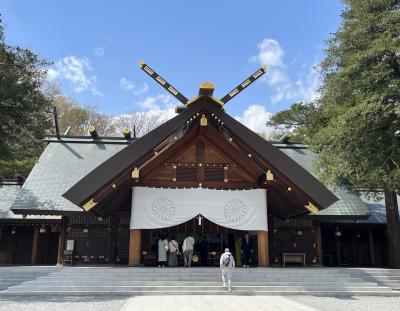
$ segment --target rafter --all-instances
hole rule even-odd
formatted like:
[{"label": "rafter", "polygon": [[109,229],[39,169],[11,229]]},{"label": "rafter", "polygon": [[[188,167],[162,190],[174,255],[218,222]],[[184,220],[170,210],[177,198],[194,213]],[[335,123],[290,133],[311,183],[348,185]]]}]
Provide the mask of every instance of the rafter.
[{"label": "rafter", "polygon": [[220,100],[225,104],[241,92],[264,74],[265,74],[267,70],[267,66],[263,66],[265,67],[262,67],[245,80],[232,90],[226,95]]},{"label": "rafter", "polygon": [[186,106],[187,105],[188,99],[169,83],[168,81],[163,78],[155,71],[142,61],[139,62],[139,67],[152,78],[158,83],[172,95],[176,98],[182,103]]}]

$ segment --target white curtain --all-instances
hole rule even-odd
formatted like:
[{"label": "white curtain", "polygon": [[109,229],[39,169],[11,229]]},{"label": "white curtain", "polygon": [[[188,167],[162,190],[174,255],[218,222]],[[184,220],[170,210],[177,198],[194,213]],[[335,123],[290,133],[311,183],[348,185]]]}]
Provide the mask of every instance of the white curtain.
[{"label": "white curtain", "polygon": [[152,188],[144,187],[133,187],[132,196],[132,207],[130,229],[148,229],[163,228],[178,225],[200,215],[221,226],[241,230],[260,230],[267,231],[267,197],[265,189],[242,190],[218,190],[198,188],[180,189]]}]

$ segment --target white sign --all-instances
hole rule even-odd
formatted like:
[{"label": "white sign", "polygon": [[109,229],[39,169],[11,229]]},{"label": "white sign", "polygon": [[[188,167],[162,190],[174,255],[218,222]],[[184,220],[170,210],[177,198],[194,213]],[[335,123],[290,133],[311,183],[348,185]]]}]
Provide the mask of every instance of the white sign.
[{"label": "white sign", "polygon": [[74,249],[74,240],[67,240],[66,243],[66,250],[69,251],[73,251]]}]

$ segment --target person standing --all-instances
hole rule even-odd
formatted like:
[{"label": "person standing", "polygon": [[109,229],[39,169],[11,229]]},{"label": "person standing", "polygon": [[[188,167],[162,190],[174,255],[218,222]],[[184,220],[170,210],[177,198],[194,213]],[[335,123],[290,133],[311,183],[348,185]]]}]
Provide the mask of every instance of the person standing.
[{"label": "person standing", "polygon": [[204,266],[207,266],[208,264],[208,260],[209,244],[205,236],[203,236],[202,239],[199,244],[201,260],[201,264]]},{"label": "person standing", "polygon": [[187,267],[191,267],[192,258],[193,254],[195,240],[194,239],[192,236],[189,236],[185,238],[183,242],[182,249],[184,256],[184,266]]},{"label": "person standing", "polygon": [[235,261],[231,253],[230,254],[229,248],[226,248],[224,253],[221,255],[220,262],[220,267],[222,275],[223,285],[225,288],[228,284],[228,289],[229,293],[231,291],[231,287],[232,271],[234,269],[235,265]]},{"label": "person standing", "polygon": [[176,267],[178,264],[178,257],[177,257],[179,250],[179,245],[174,236],[172,236],[171,239],[168,244],[169,253],[168,258],[168,266],[172,267]]},{"label": "person standing", "polygon": [[248,233],[246,233],[244,238],[242,242],[242,246],[243,260],[244,262],[243,267],[250,267],[251,261],[252,263],[252,258],[253,248],[252,243],[249,237]]},{"label": "person standing", "polygon": [[158,237],[159,237],[158,242],[158,267],[165,267],[165,266],[167,263],[167,252],[169,248],[168,246],[168,242],[166,238],[163,235],[159,234]]},{"label": "person standing", "polygon": [[242,254],[242,247],[241,249],[242,244],[242,240],[241,236],[238,235],[235,241],[235,263],[238,267],[242,266],[241,260]]}]

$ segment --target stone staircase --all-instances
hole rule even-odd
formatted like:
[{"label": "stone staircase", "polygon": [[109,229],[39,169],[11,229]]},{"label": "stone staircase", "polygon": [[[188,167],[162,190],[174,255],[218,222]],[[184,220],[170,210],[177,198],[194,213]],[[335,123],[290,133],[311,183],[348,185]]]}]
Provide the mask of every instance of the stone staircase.
[{"label": "stone staircase", "polygon": [[40,277],[43,277],[49,274],[60,270],[61,269],[53,266],[49,267],[38,267],[24,266],[20,267],[14,266],[10,266],[8,267],[0,267],[0,292],[10,287],[22,284],[28,281],[35,280]]},{"label": "stone staircase", "polygon": [[340,296],[366,295],[381,296],[400,296],[400,270],[376,269],[305,268],[235,268],[231,293],[221,286],[221,279],[219,269],[215,268],[158,268],[100,267],[95,267],[6,267],[0,268],[0,281],[1,287],[0,295],[160,295],[164,294],[185,295],[205,295],[209,294],[218,295],[226,294],[243,295],[297,295]]},{"label": "stone staircase", "polygon": [[376,282],[378,285],[385,286],[392,288],[393,290],[400,291],[400,269],[391,269],[369,268],[352,268],[350,273],[356,277],[361,277],[372,282]]}]

